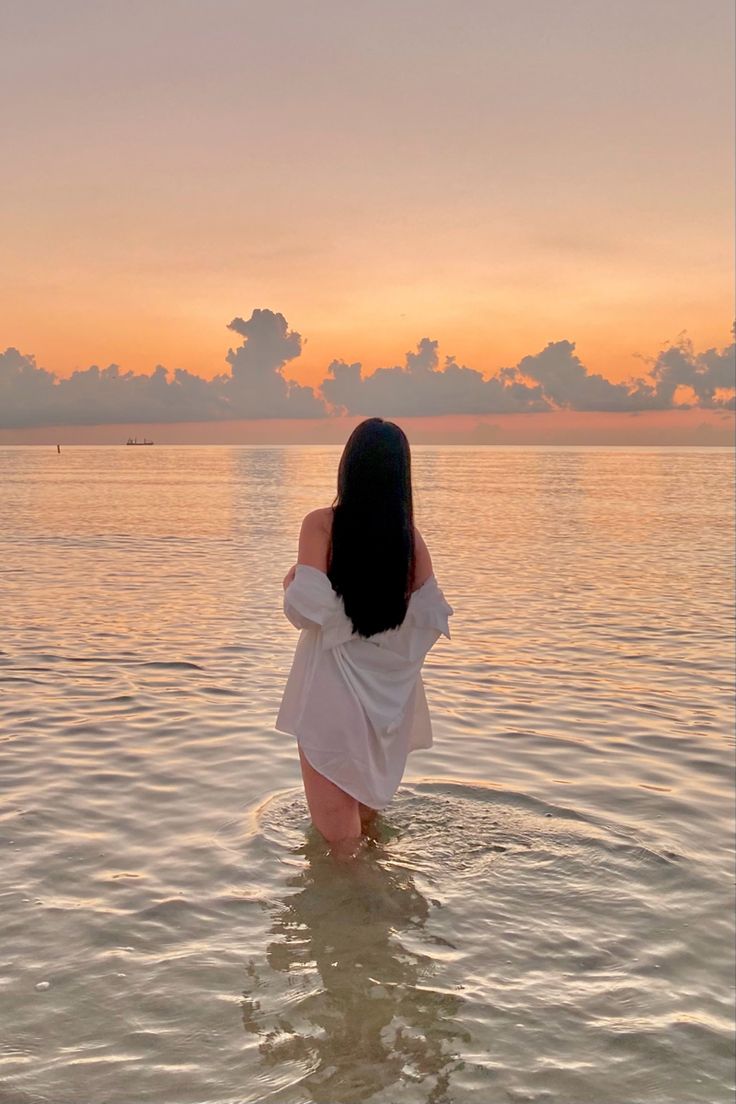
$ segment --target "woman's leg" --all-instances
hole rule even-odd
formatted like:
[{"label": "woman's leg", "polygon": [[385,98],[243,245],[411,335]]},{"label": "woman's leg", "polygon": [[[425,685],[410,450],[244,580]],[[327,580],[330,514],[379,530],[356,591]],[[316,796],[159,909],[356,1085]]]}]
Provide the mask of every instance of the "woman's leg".
[{"label": "woman's leg", "polygon": [[360,802],[358,804],[362,829],[365,833],[373,827],[378,811],[377,810]]},{"label": "woman's leg", "polygon": [[299,745],[300,763],[306,798],[313,824],[331,846],[334,853],[340,857],[350,857],[356,847],[361,841],[361,830],[362,826],[358,801],[322,775],[311,765]]}]

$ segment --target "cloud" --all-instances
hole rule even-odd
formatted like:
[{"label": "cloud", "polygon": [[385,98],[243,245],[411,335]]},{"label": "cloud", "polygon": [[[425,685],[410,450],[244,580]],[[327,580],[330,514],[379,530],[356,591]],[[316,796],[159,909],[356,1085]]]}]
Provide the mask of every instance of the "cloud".
[{"label": "cloud", "polygon": [[[665,408],[673,404],[674,396],[678,386],[691,387],[698,401],[692,404],[677,404],[707,408],[717,408],[736,409],[736,397],[715,398],[717,389],[730,390],[736,387],[734,343],[720,351],[712,347],[699,355],[694,352],[691,340],[682,335],[672,347],[662,352],[651,363],[650,375],[655,381],[655,393]],[[736,322],[732,330],[736,337]]]},{"label": "cloud", "polygon": [[380,368],[370,376],[362,377],[360,363],[349,364],[335,360],[328,367],[328,376],[321,384],[322,394],[335,409],[345,413],[370,415],[385,412],[390,416],[422,416],[447,414],[521,412],[549,410],[551,406],[543,396],[541,387],[518,383],[507,384],[497,377],[485,379],[479,371],[457,364],[453,357],[446,357],[443,370],[438,369],[437,342],[424,337],[418,344],[416,353],[407,352],[404,366]]},{"label": "cloud", "polygon": [[734,397],[715,397],[716,388],[736,388],[734,343],[720,352],[713,348],[697,356],[686,340],[652,360],[651,381],[639,378],[615,384],[599,374],[589,372],[575,353],[575,343],[565,340],[549,343],[541,352],[523,357],[515,366],[502,368],[488,380],[477,371],[457,364],[453,357],[446,357],[443,370],[438,370],[437,342],[425,338],[419,342],[416,353],[407,353],[404,367],[380,368],[370,376],[362,377],[360,364],[333,360],[320,390],[329,403],[341,412],[365,415],[384,412],[392,416],[534,412],[562,409],[591,412],[622,412],[689,408],[691,404],[673,401],[679,384],[693,387],[701,406],[734,409]]},{"label": "cloud", "polygon": [[244,337],[244,343],[236,350],[229,349],[226,359],[231,367],[231,376],[224,382],[224,393],[228,403],[229,417],[248,418],[320,417],[326,414],[324,403],[315,394],[313,389],[288,380],[283,376],[283,369],[287,362],[298,357],[301,352],[301,334],[288,330],[286,319],[282,314],[256,308],[248,321],[235,317],[227,327]]},{"label": "cloud", "polygon": [[612,383],[600,374],[589,373],[575,353],[575,343],[563,340],[549,343],[540,353],[522,358],[518,364],[506,374],[506,378],[529,378],[538,382],[544,394],[556,408],[584,411],[625,411],[654,408],[656,401],[650,388],[640,380],[634,386],[624,383]]},{"label": "cloud", "polygon": [[[733,343],[722,350],[710,349],[699,355],[694,353],[691,341],[683,339],[674,347],[651,359],[650,381],[639,378],[615,384],[598,374],[588,372],[574,352],[575,344],[567,341],[551,343],[539,354],[524,357],[515,368],[501,371],[504,378],[530,378],[541,385],[544,394],[556,407],[581,411],[634,411],[676,409],[689,409],[692,405],[734,409],[734,397],[715,398],[716,389],[736,389],[736,347]],[[694,390],[698,400],[696,404],[675,401],[675,393],[679,385],[689,386]]]},{"label": "cloud", "polygon": [[11,348],[0,356],[0,427],[6,428],[45,425],[77,425],[144,421],[173,422],[188,420],[207,420],[227,417],[226,403],[218,380],[208,381],[179,368],[170,376],[161,364],[150,375],[122,372],[115,363],[102,370],[97,366],[75,371],[69,378],[59,378],[36,365],[34,357],[21,355],[17,349]]},{"label": "cloud", "polygon": [[[649,410],[688,409],[693,405],[728,412],[736,409],[736,345],[696,353],[684,335],[654,358],[641,358],[649,364],[649,376],[616,383],[588,370],[575,353],[575,343],[561,339],[488,377],[446,355],[440,368],[437,341],[424,336],[405,356],[403,365],[385,366],[364,377],[361,364],[333,359],[318,390],[285,378],[284,367],[301,357],[302,335],[290,329],[283,315],[267,309],[255,309],[248,320],[236,316],[227,327],[243,341],[226,355],[227,370],[211,379],[180,369],[170,372],[159,364],[150,375],[122,371],[115,363],[103,369],[95,365],[64,378],[37,365],[35,359],[11,347],[0,355],[0,428],[117,423],[162,423],[277,418],[318,418],[339,414],[397,417],[548,412],[556,410],[637,412]],[[696,403],[677,401],[679,387],[692,388]]]},{"label": "cloud", "polygon": [[0,357],[0,429],[48,425],[77,425],[148,422],[215,421],[224,419],[321,417],[328,413],[324,403],[312,389],[287,380],[283,374],[284,365],[301,353],[301,335],[289,330],[284,316],[271,311],[255,309],[248,321],[236,317],[228,326],[243,338],[242,345],[228,351],[226,360],[231,370],[208,380],[180,368],[169,374],[161,364],[149,375],[122,371],[114,364],[102,369],[95,365],[62,378],[36,365],[35,358],[10,347]]}]

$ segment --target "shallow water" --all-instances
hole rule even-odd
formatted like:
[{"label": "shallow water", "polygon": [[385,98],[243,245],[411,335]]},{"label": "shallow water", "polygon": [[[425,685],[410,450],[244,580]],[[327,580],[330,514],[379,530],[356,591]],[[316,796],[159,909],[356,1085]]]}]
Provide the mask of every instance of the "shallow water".
[{"label": "shallow water", "polygon": [[158,448],[0,448],[0,786],[1,790],[0,1103],[11,1104],[416,1104],[725,1104],[733,1099],[733,736],[734,718],[733,453],[718,449],[415,448],[416,511],[441,585],[454,610],[451,642],[441,639],[424,668],[435,746],[411,755],[403,784],[377,827],[377,836],[353,864],[337,866],[307,818],[295,742],[272,728],[297,635],[281,613],[281,579],[294,559],[299,522],[306,510],[331,502],[339,448]]}]

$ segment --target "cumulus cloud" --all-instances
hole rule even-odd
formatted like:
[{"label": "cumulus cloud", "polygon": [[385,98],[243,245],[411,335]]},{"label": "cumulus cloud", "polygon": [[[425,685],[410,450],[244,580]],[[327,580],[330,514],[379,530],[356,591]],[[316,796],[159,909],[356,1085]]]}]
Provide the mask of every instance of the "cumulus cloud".
[{"label": "cumulus cloud", "polygon": [[585,411],[625,411],[639,409],[651,409],[653,405],[652,397],[639,381],[634,386],[624,383],[612,383],[600,374],[589,373],[575,353],[575,343],[564,340],[550,343],[539,354],[523,357],[515,367],[504,372],[504,379],[519,379],[528,378],[537,381],[547,399],[557,408]]},{"label": "cumulus cloud", "polygon": [[329,403],[341,412],[352,414],[386,413],[397,416],[444,414],[536,412],[558,409],[619,412],[689,408],[691,404],[673,401],[678,385],[692,386],[700,406],[734,409],[734,397],[715,396],[716,390],[736,388],[735,345],[695,355],[690,341],[683,341],[652,360],[651,379],[635,379],[615,384],[599,374],[589,372],[575,353],[575,343],[565,340],[550,343],[539,353],[525,356],[515,366],[503,367],[490,379],[473,369],[458,365],[453,357],[446,357],[442,371],[438,367],[437,342],[425,338],[419,342],[416,353],[407,352],[404,366],[380,368],[370,376],[362,376],[360,364],[334,360],[320,389]]},{"label": "cumulus cloud", "polygon": [[[226,354],[227,370],[209,379],[181,369],[170,372],[159,364],[150,375],[123,371],[115,364],[102,369],[95,365],[62,378],[37,365],[34,358],[10,347],[0,357],[0,428],[81,424],[213,421],[226,419],[311,418],[342,414],[399,417],[463,414],[479,415],[568,410],[630,412],[698,407],[736,410],[736,345],[696,353],[685,336],[649,360],[649,376],[616,383],[588,370],[575,353],[575,343],[564,340],[549,343],[540,352],[522,357],[516,365],[503,367],[490,377],[445,355],[441,368],[437,341],[424,336],[402,362],[363,376],[362,364],[333,359],[318,390],[286,378],[285,367],[301,357],[302,336],[289,328],[283,314],[257,308],[247,320],[237,317],[227,327],[243,340]],[[677,401],[680,387],[692,388],[696,402]]]},{"label": "cumulus cloud", "polygon": [[204,421],[228,419],[320,417],[327,413],[324,402],[311,389],[287,380],[282,373],[287,362],[301,354],[301,336],[288,329],[284,315],[256,308],[248,321],[235,317],[228,327],[243,338],[243,342],[225,358],[231,369],[209,380],[180,368],[171,373],[159,364],[151,375],[122,371],[114,364],[102,369],[95,365],[62,378],[36,365],[35,359],[9,347],[0,357],[0,429],[46,425]]},{"label": "cumulus cloud", "polygon": [[226,359],[231,367],[231,376],[225,381],[224,390],[231,418],[320,417],[326,413],[323,401],[316,396],[312,388],[287,380],[283,374],[284,365],[300,355],[302,346],[300,333],[289,331],[285,317],[272,311],[255,309],[247,322],[238,317],[229,323],[229,328],[242,336],[245,342],[234,351],[229,349]]},{"label": "cumulus cloud", "polygon": [[374,414],[383,411],[392,416],[413,416],[476,413],[493,413],[549,410],[550,405],[543,395],[541,387],[518,382],[506,383],[496,377],[485,379],[479,371],[457,364],[453,357],[447,355],[442,371],[438,367],[437,342],[424,337],[418,344],[416,353],[407,352],[404,366],[380,368],[370,376],[362,377],[360,363],[349,364],[335,360],[328,366],[328,376],[321,384],[322,394],[335,409],[349,414]]},{"label": "cumulus cloud", "polygon": [[[729,397],[716,397],[716,391],[731,390],[736,388],[734,343],[720,351],[713,347],[699,354],[695,353],[690,339],[681,334],[675,344],[651,361],[650,375],[654,381],[653,390],[663,409],[673,405],[675,393],[679,386],[689,387],[694,391],[697,401],[693,403],[679,403],[677,406],[736,409],[736,399],[733,395]],[[732,330],[736,337],[736,322]]]}]

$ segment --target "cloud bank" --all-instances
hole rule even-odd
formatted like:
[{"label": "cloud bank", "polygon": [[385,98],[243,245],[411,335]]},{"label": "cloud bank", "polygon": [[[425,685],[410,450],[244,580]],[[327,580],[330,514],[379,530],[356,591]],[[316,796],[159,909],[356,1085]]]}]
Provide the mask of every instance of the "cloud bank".
[{"label": "cloud bank", "polygon": [[[226,355],[227,370],[209,379],[179,368],[171,372],[159,364],[150,375],[122,371],[115,363],[102,369],[95,365],[64,378],[36,365],[35,358],[10,347],[0,355],[0,429],[46,426],[215,421],[228,419],[317,418],[346,414],[397,417],[548,412],[558,410],[624,412],[701,408],[736,410],[736,344],[696,353],[686,337],[648,360],[649,375],[615,383],[588,370],[575,353],[575,342],[559,340],[488,377],[446,355],[440,368],[437,341],[422,337],[414,352],[407,352],[403,364],[384,367],[364,376],[361,364],[332,360],[318,389],[287,379],[283,369],[302,354],[302,336],[289,328],[283,314],[256,308],[249,319],[234,318],[227,327],[244,340]],[[681,388],[691,389],[683,402]]]}]

